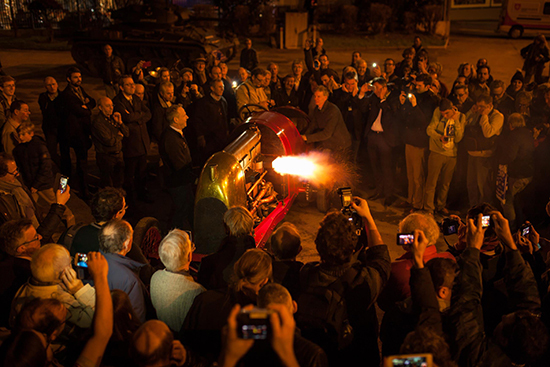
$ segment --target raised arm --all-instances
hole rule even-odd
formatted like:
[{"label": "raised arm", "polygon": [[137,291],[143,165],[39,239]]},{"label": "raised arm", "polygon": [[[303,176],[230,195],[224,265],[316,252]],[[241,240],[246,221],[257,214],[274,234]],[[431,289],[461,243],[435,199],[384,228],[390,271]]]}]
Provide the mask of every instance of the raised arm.
[{"label": "raised arm", "polygon": [[88,266],[96,288],[96,310],[93,322],[93,334],[84,347],[76,363],[76,366],[100,366],[102,358],[113,331],[113,306],[107,278],[108,270],[108,264],[103,255],[98,252],[90,252],[88,255]]}]

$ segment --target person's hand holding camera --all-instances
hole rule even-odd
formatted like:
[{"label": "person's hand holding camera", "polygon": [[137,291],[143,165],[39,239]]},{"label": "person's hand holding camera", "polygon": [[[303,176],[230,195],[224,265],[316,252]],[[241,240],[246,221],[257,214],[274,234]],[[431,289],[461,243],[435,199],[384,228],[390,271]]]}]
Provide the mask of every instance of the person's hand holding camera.
[{"label": "person's hand holding camera", "polygon": [[372,215],[367,201],[359,197],[353,197],[352,203],[351,204],[352,208],[356,211],[358,215],[367,220],[372,219]]},{"label": "person's hand holding camera", "polygon": [[532,243],[525,237],[520,234],[520,232],[516,232],[513,236],[515,242],[520,252],[525,254],[526,253],[533,254],[534,249]]},{"label": "person's hand holding camera", "polygon": [[[222,331],[223,343],[222,353],[220,354],[219,365],[225,367],[230,367],[235,366],[238,362],[250,349],[254,343],[254,339],[242,339],[237,336],[237,316],[241,309],[240,305],[236,304],[231,311],[227,320],[227,324]],[[252,309],[253,305],[249,305],[244,308],[247,309]]]},{"label": "person's hand holding camera", "polygon": [[468,247],[476,248],[480,251],[483,244],[486,228],[483,228],[482,222],[482,218],[483,214],[480,213],[475,220],[475,222],[473,218],[468,218],[467,227],[466,242]]},{"label": "person's hand holding camera", "polygon": [[490,213],[493,223],[495,232],[498,237],[505,246],[511,250],[518,250],[517,246],[512,236],[510,229],[508,220],[498,211],[495,211]]},{"label": "person's hand holding camera", "polygon": [[70,265],[64,269],[61,275],[61,280],[62,282],[61,287],[70,294],[74,295],[84,286],[82,282],[78,277],[74,269]]},{"label": "person's hand holding camera", "polygon": [[66,205],[66,204],[70,198],[70,188],[68,184],[65,191],[65,192],[62,193],[61,190],[57,190],[55,195],[56,197],[56,204],[61,205]]},{"label": "person's hand holding camera", "polygon": [[424,268],[424,262],[423,258],[424,254],[429,242],[427,238],[422,230],[414,230],[414,240],[410,248],[413,255],[414,265],[416,268],[420,269]]},{"label": "person's hand holding camera", "polygon": [[539,250],[538,245],[540,242],[540,236],[538,233],[529,221],[528,220],[525,224],[529,226],[530,228],[527,238],[531,243],[533,246],[535,252]]},{"label": "person's hand holding camera", "polygon": [[286,306],[278,304],[273,304],[267,307],[276,311],[270,316],[270,320],[272,327],[272,333],[271,344],[273,349],[286,367],[298,367],[299,365],[296,359],[294,351],[294,343],[293,345],[296,324],[294,318]]}]

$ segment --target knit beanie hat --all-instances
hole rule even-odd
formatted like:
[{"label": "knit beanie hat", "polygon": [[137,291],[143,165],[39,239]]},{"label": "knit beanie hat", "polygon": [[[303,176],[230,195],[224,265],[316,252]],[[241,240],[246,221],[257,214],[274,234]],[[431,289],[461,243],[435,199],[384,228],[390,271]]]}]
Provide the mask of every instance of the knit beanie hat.
[{"label": "knit beanie hat", "polygon": [[511,80],[511,84],[514,80],[518,80],[524,83],[524,77],[521,71],[519,69],[513,76]]}]

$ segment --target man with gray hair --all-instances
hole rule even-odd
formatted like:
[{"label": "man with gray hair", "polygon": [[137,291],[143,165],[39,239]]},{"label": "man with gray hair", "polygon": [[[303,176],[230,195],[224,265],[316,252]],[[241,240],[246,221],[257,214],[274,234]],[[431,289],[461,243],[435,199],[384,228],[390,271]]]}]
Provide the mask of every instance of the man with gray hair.
[{"label": "man with gray hair", "polygon": [[131,250],[133,238],[133,229],[129,223],[120,219],[112,219],[105,224],[101,229],[99,235],[99,240],[100,250],[104,255],[109,265],[108,281],[110,289],[119,289],[128,294],[131,303],[136,313],[140,318],[141,322],[145,322],[147,310],[146,301],[149,297],[146,287],[138,275],[140,269],[146,265],[133,260],[125,256]]},{"label": "man with gray hair", "polygon": [[95,289],[88,284],[84,285],[71,266],[71,258],[69,253],[64,247],[54,244],[48,244],[37,250],[33,255],[31,263],[32,278],[20,288],[13,300],[10,316],[10,325],[13,326],[17,315],[25,303],[36,298],[56,298],[64,304],[69,313],[67,321],[79,327],[86,328],[91,327],[95,306]]},{"label": "man with gray hair", "polygon": [[122,147],[123,138],[128,138],[130,133],[127,125],[123,123],[120,112],[114,112],[114,105],[110,98],[106,97],[100,97],[98,103],[99,113],[93,117],[91,129],[92,140],[96,151],[96,163],[100,171],[100,185],[102,188],[110,186],[120,188],[123,182],[124,162]]},{"label": "man with gray hair", "polygon": [[185,231],[178,229],[172,229],[160,244],[158,250],[160,258],[166,269],[157,271],[153,276],[151,280],[151,297],[152,303],[157,313],[157,317],[168,325],[172,331],[179,332],[187,314],[196,296],[207,290],[199,284],[195,282],[189,272],[189,265],[191,261],[193,252],[195,247],[189,236]]},{"label": "man with gray hair", "polygon": [[181,105],[177,104],[167,109],[166,115],[169,122],[169,126],[162,134],[159,144],[159,152],[163,162],[165,184],[172,198],[173,203],[172,226],[182,229],[191,229],[193,226],[193,217],[194,195],[193,188],[194,176],[192,172],[192,158],[187,141],[183,133],[183,129],[187,127],[188,116],[185,110]]},{"label": "man with gray hair", "polygon": [[159,143],[161,135],[169,125],[166,113],[168,108],[171,107],[174,101],[174,85],[169,81],[165,81],[160,84],[158,93],[153,93],[151,100],[151,111],[152,115],[151,126],[152,137]]},{"label": "man with gray hair", "polygon": [[[412,250],[410,245],[403,245],[403,249],[407,252],[392,262],[390,278],[386,286],[379,299],[382,308],[410,297],[411,293],[409,285],[410,273],[414,260]],[[455,260],[454,256],[448,252],[437,253],[436,243],[440,235],[440,230],[438,224],[432,216],[416,212],[409,215],[402,220],[399,224],[398,233],[412,233],[416,230],[421,230],[429,241],[423,256],[424,264],[434,258],[445,258]]]}]

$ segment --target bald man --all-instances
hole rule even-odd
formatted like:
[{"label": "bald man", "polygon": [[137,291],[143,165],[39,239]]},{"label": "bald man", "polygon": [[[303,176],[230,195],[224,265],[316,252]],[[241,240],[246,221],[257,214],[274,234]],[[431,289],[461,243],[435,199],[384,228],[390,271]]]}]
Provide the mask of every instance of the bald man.
[{"label": "bald man", "polygon": [[128,294],[131,303],[141,322],[145,322],[147,311],[147,304],[146,300],[150,298],[146,287],[138,275],[141,268],[147,265],[130,259],[126,256],[132,247],[133,233],[133,229],[129,223],[120,219],[112,219],[105,224],[101,229],[99,233],[99,248],[103,253],[109,265],[108,280],[109,286],[111,290],[118,289],[123,291]]},{"label": "bald man", "polygon": [[58,137],[58,130],[61,117],[61,97],[59,99],[58,84],[55,78],[49,76],[44,79],[44,87],[47,90],[39,95],[38,102],[42,113],[43,119],[42,128],[45,135],[46,144],[51,157],[58,167],[60,164],[59,155],[57,151]]},{"label": "bald man", "polygon": [[102,188],[107,187],[122,187],[123,182],[124,164],[122,145],[123,138],[129,136],[129,129],[122,121],[120,112],[114,112],[113,102],[108,97],[101,97],[98,102],[100,113],[93,117],[91,133],[96,153],[96,163],[100,171],[100,185]]},{"label": "bald man", "polygon": [[158,320],[150,320],[143,324],[134,334],[130,349],[130,353],[137,366],[143,367],[166,366],[172,365],[179,366],[184,366],[188,356],[187,352],[179,340],[174,340],[173,334],[165,323]]}]

